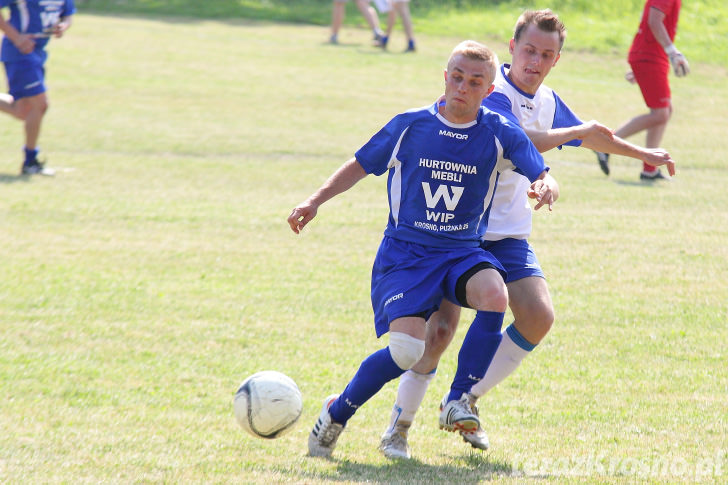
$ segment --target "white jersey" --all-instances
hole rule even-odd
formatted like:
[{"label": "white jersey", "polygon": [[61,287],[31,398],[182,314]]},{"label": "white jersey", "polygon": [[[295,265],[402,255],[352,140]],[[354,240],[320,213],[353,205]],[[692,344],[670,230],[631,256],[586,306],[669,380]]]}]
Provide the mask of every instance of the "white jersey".
[{"label": "white jersey", "polygon": [[[518,122],[522,128],[535,131],[545,131],[550,129],[574,126],[582,123],[553,91],[545,85],[540,86],[534,96],[518,89],[506,75],[511,66],[503,63],[498,71],[494,84],[496,89],[482,102],[486,107]],[[496,241],[507,238],[527,239],[532,231],[531,207],[526,194],[531,182],[513,166],[499,174],[497,186],[493,199],[487,230],[483,238],[488,241]],[[567,145],[577,146],[581,145],[581,140],[572,140]]]}]

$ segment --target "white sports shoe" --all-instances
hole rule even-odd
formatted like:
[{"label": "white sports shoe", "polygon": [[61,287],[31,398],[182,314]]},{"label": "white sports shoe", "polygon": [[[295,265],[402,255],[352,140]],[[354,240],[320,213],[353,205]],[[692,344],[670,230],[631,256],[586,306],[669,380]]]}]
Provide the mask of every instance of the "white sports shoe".
[{"label": "white sports shoe", "polygon": [[468,393],[463,393],[459,400],[452,400],[448,402],[442,407],[439,419],[439,428],[450,432],[457,431],[471,433],[475,433],[480,426],[479,418],[471,409],[471,401],[474,402],[475,398]]},{"label": "white sports shoe", "polygon": [[487,435],[481,426],[478,426],[477,430],[471,433],[460,431],[460,434],[465,442],[470,444],[474,448],[484,450],[488,450],[489,446],[489,441]]},{"label": "white sports shoe", "polygon": [[411,457],[410,449],[407,442],[407,436],[409,425],[405,426],[397,425],[394,430],[386,432],[382,437],[379,448],[386,457],[392,459],[410,459]]},{"label": "white sports shoe", "polygon": [[[461,430],[459,432],[465,442],[470,444],[474,448],[483,450],[487,450],[489,447],[489,440],[487,435],[483,429],[479,424],[477,428],[474,432],[468,432]],[[478,407],[475,403],[477,399],[473,395],[468,393],[469,401],[469,406],[473,414],[479,417],[479,411]],[[446,393],[440,405],[441,412],[446,404],[445,401],[447,399],[448,393]]]},{"label": "white sports shoe", "polygon": [[321,413],[310,434],[308,440],[309,455],[313,456],[330,457],[338,439],[344,428],[344,425],[333,421],[329,413],[329,408],[338,395],[334,394],[329,396],[324,400]]}]

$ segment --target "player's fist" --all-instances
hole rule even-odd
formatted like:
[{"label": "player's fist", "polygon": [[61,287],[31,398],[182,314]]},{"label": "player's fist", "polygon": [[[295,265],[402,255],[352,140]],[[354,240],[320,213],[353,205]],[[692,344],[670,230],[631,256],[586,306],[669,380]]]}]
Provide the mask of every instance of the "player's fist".
[{"label": "player's fist", "polygon": [[672,65],[675,75],[679,77],[682,77],[686,75],[690,72],[688,61],[682,53],[678,52],[675,54],[670,56],[670,61]]},{"label": "player's fist", "polygon": [[683,54],[673,45],[675,44],[671,44],[664,49],[667,55],[672,66],[674,72],[676,76],[681,77],[687,75],[690,71],[689,65],[687,60]]}]

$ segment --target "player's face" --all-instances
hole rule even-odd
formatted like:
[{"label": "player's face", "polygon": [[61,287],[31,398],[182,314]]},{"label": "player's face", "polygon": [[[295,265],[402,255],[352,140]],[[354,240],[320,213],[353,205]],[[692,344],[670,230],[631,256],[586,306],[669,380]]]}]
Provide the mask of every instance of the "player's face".
[{"label": "player's face", "polygon": [[534,94],[560,57],[560,45],[558,32],[546,32],[531,24],[525,30],[517,42],[511,38],[510,45],[510,52],[512,56],[511,68],[508,75],[512,82],[520,89],[530,94]]},{"label": "player's face", "polygon": [[447,120],[456,123],[466,123],[472,121],[476,118],[483,99],[494,89],[492,75],[485,61],[470,59],[460,55],[456,55],[451,59],[445,72],[445,106],[442,113]]}]

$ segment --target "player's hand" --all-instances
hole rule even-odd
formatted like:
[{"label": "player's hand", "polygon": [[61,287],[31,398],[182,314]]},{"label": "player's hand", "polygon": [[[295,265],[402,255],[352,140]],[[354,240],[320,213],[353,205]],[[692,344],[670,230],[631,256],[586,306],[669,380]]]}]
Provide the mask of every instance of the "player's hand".
[{"label": "player's hand", "polygon": [[646,149],[646,155],[642,160],[649,165],[657,167],[663,165],[667,167],[668,172],[671,176],[675,176],[675,162],[667,151],[661,148],[654,148],[650,149]]},{"label": "player's hand", "polygon": [[668,56],[674,72],[677,77],[682,77],[687,75],[690,71],[689,65],[687,60],[683,54],[678,51],[676,51]]},{"label": "player's hand", "polygon": [[306,225],[310,221],[316,216],[318,207],[308,202],[305,202],[295,208],[294,208],[287,220],[292,231],[298,234]]},{"label": "player's hand", "polygon": [[553,211],[553,205],[558,197],[559,193],[559,189],[555,179],[547,175],[545,178],[537,180],[531,184],[527,194],[529,198],[536,199],[537,203],[534,207],[534,211],[539,209],[544,205],[548,203],[549,211]]},{"label": "player's hand", "polygon": [[633,71],[629,71],[625,73],[625,80],[632,84],[634,84],[636,81]]},{"label": "player's hand", "polygon": [[594,133],[600,133],[610,139],[610,140],[614,138],[614,134],[613,130],[606,126],[595,120],[591,120],[580,125],[579,136],[578,134],[577,139],[583,140]]},{"label": "player's hand", "polygon": [[70,27],[70,23],[68,22],[58,22],[58,23],[52,26],[50,30],[50,32],[53,36],[57,38],[61,38],[66,30]]},{"label": "player's hand", "polygon": [[32,52],[35,48],[35,40],[31,34],[19,34],[17,38],[13,42],[18,49],[22,54],[28,54]]}]

